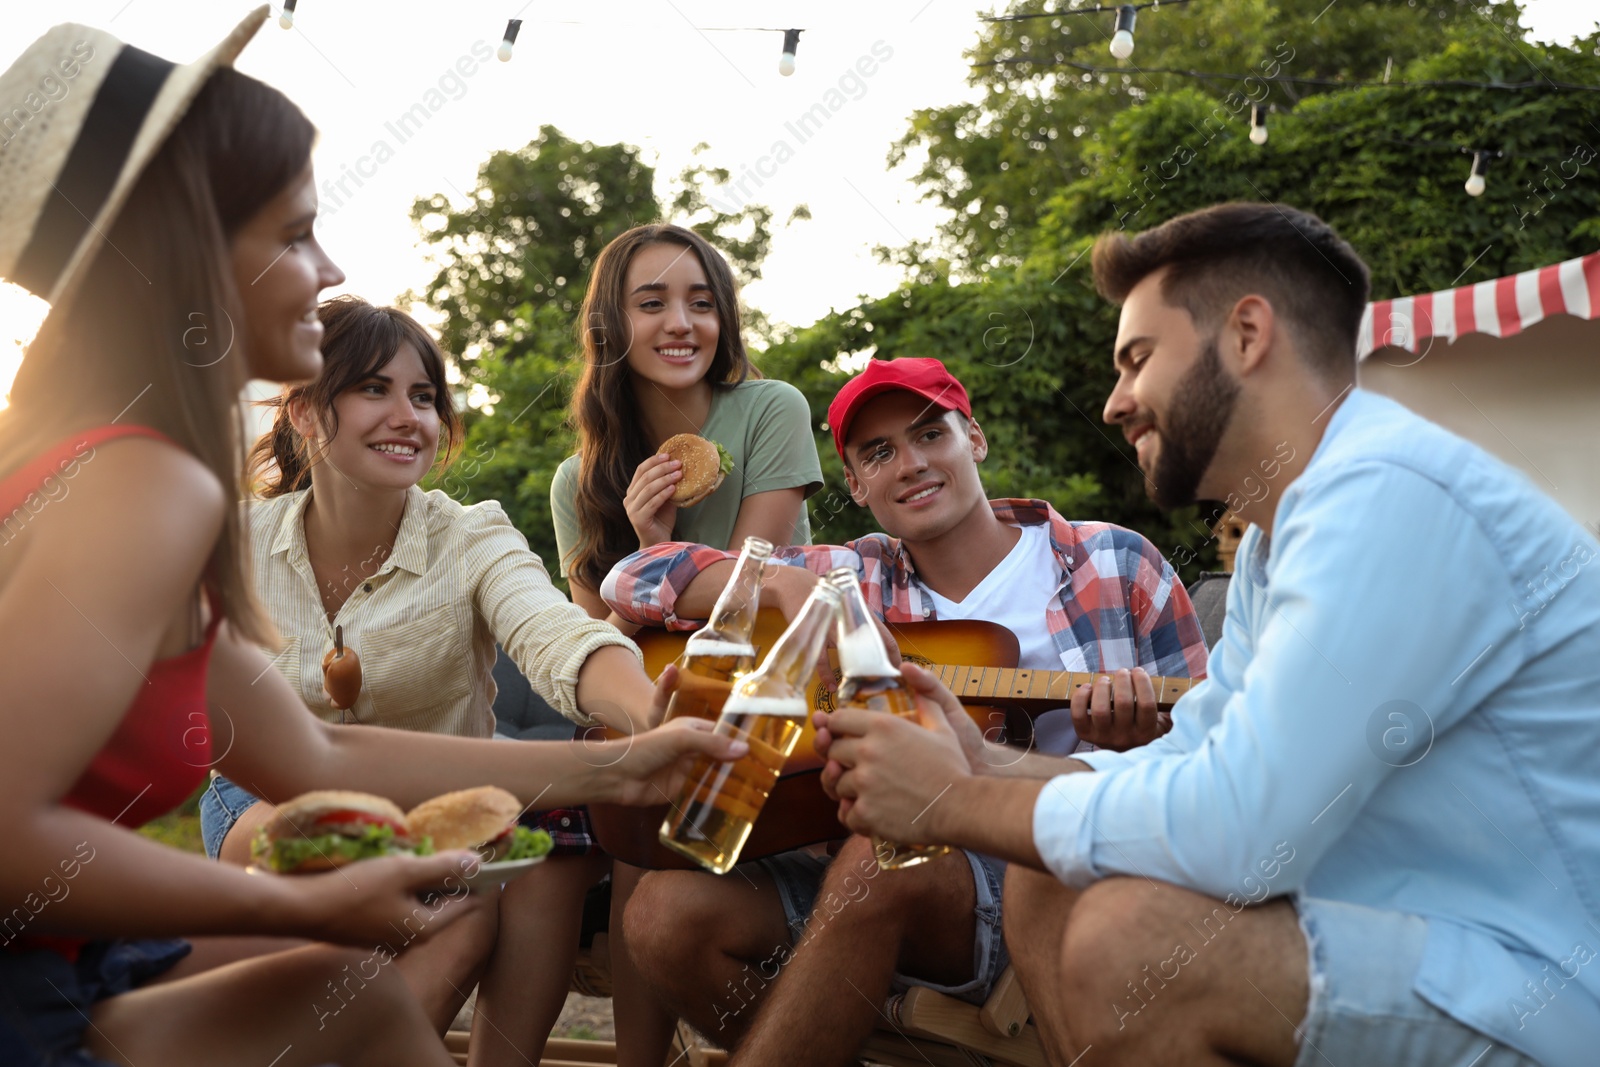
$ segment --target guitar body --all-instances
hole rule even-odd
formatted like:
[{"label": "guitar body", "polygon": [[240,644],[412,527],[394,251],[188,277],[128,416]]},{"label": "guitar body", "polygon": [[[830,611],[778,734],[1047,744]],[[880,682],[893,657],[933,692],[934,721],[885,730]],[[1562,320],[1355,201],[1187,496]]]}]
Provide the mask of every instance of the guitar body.
[{"label": "guitar body", "polygon": [[[753,859],[847,836],[850,832],[837,821],[837,802],[828,797],[819,784],[822,764],[814,749],[815,728],[809,720],[741,854],[741,859]],[[1015,635],[998,624],[968,621],[889,624],[904,660],[933,668],[940,664],[958,663],[998,668],[1015,668],[1019,649]],[[699,869],[696,865],[659,844],[658,833],[669,806],[635,807],[595,804],[589,808],[597,840],[606,852],[627,864],[650,869]],[[654,677],[681,654],[688,635],[650,629],[636,635],[649,674]],[[831,677],[824,679],[819,671],[808,691],[812,709],[831,712],[839,674],[834,654],[830,651]],[[778,612],[764,608],[759,614],[754,639],[758,660],[784,630],[785,622]],[[984,730],[992,729],[998,708],[968,705],[965,710]]]}]

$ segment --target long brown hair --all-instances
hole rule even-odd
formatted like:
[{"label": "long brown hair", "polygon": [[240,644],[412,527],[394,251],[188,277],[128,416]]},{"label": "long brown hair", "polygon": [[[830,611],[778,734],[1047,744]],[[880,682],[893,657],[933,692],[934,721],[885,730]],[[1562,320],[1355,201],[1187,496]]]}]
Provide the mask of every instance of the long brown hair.
[{"label": "long brown hair", "polygon": [[440,417],[443,440],[437,463],[448,466],[461,436],[461,423],[447,383],[444,358],[435,340],[414,318],[397,308],[375,306],[359,297],[345,295],[322,302],[317,314],[325,329],[321,346],[325,363],[319,377],[312,382],[286,389],[281,395],[261,403],[277,409],[273,428],[252,447],[246,466],[248,484],[257,485],[257,495],[268,499],[307,487],[311,468],[319,459],[290,421],[289,403],[303,401],[319,424],[328,426],[330,440],[338,431],[338,417],[333,401],[347,390],[359,385],[391,363],[403,342],[416,349],[434,390],[434,406]]},{"label": "long brown hair", "polygon": [[[309,166],[315,127],[283,93],[229,68],[217,69],[139,179],[74,296],[50,310],[18,371],[0,430],[0,469],[8,469],[73,432],[121,418],[162,432],[202,461],[228,490],[237,490],[242,467],[244,431],[239,395],[248,377],[243,309],[232,269],[229,243],[241,228]],[[274,642],[274,629],[253,597],[243,518],[230,506],[203,580],[220,595],[222,612],[240,635],[263,644]]]},{"label": "long brown hair", "polygon": [[581,538],[568,563],[568,576],[596,590],[614,564],[637,548],[637,539],[622,503],[635,471],[659,443],[645,439],[632,373],[625,357],[633,339],[626,311],[626,276],[633,257],[648,244],[665,243],[687,248],[697,256],[710,286],[720,326],[717,348],[705,378],[716,390],[729,390],[749,378],[760,377],[743,344],[737,285],[727,261],[704,238],[689,229],[669,224],[637,226],[614,239],[598,254],[579,316],[578,337],[585,363],[571,399],[570,418],[578,433],[579,477],[575,503]]}]

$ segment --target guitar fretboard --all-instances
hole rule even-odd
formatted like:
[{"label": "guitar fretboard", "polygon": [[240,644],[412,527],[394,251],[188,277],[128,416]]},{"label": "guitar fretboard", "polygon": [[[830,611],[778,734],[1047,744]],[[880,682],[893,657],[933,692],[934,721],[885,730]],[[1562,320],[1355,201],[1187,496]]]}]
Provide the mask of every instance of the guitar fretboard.
[{"label": "guitar fretboard", "polygon": [[[993,702],[997,704],[1037,704],[1059,707],[1068,705],[1072,692],[1081,684],[1092,684],[1109,672],[1075,672],[968,666],[937,665],[934,669],[944,684],[960,699],[974,703]],[[1158,706],[1169,707],[1197,684],[1196,679],[1152,676],[1151,680]]]}]

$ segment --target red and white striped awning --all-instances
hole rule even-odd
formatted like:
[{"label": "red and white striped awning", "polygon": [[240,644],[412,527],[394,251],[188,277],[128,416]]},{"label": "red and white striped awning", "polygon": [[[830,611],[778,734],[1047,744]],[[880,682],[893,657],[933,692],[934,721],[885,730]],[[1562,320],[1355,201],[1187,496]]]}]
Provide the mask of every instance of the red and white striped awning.
[{"label": "red and white striped awning", "polygon": [[1392,345],[1413,352],[1430,337],[1450,341],[1473,332],[1507,338],[1552,315],[1565,314],[1588,320],[1600,318],[1600,252],[1581,257],[1502,278],[1439,292],[1370,303],[1364,315],[1358,341],[1358,359],[1365,359],[1376,349]]}]

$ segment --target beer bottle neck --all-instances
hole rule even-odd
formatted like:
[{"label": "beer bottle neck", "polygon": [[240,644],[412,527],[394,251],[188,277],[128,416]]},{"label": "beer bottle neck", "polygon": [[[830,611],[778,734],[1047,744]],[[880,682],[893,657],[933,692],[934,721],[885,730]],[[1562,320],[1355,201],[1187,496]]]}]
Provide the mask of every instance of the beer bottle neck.
[{"label": "beer bottle neck", "polygon": [[847,631],[842,620],[836,643],[838,648],[840,664],[844,677],[854,679],[899,677],[899,673],[891,664],[884,642],[874,626],[869,622]]},{"label": "beer bottle neck", "polygon": [[835,618],[838,601],[837,595],[829,586],[819,585],[812,593],[799,614],[778,640],[760,667],[739,684],[739,691],[753,695],[778,695],[803,694]]},{"label": "beer bottle neck", "polygon": [[762,541],[752,545],[749,539],[740,554],[732,577],[716,601],[707,625],[695,634],[691,640],[722,642],[737,645],[748,645],[752,642],[764,568],[772,549]]},{"label": "beer bottle neck", "polygon": [[840,602],[836,641],[841,669],[846,678],[897,678],[899,674],[892,665],[883,639],[874,623],[858,580],[852,571],[842,568],[829,573],[828,580],[840,593]]}]

